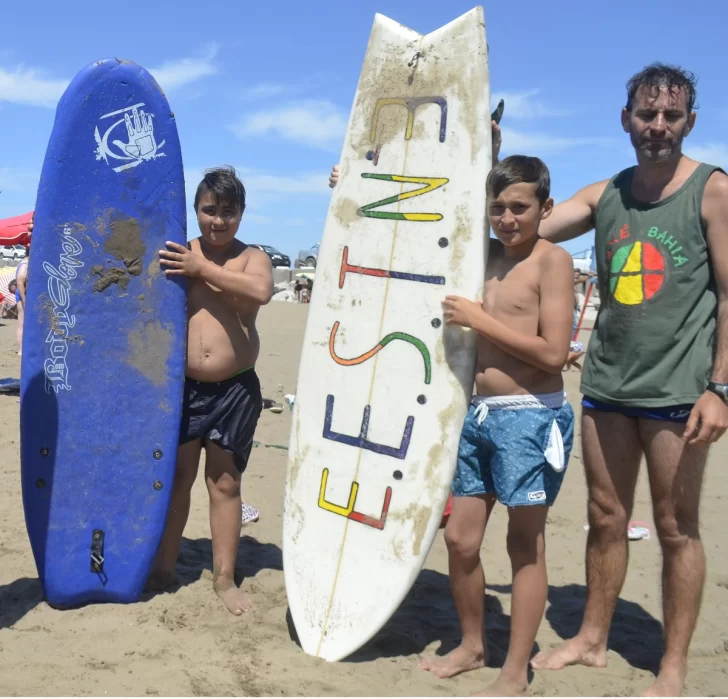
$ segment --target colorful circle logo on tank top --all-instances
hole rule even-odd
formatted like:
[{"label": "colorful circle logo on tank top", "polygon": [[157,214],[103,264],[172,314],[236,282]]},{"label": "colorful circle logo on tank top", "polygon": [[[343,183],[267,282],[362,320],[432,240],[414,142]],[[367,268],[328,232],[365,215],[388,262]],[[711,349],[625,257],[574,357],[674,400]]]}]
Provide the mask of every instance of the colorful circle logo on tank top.
[{"label": "colorful circle logo on tank top", "polygon": [[620,248],[614,252],[610,264],[610,289],[613,299],[624,305],[638,305],[653,298],[661,289],[665,280],[665,264],[663,256],[659,249],[650,243],[638,241]]}]

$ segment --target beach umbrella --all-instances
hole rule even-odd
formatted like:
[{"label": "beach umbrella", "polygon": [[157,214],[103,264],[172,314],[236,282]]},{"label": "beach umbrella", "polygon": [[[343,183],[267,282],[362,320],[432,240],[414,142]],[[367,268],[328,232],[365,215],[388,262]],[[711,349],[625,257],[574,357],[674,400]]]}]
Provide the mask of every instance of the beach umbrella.
[{"label": "beach umbrella", "polygon": [[0,245],[13,245],[17,244],[21,245],[28,246],[30,242],[30,237],[28,233],[28,227],[33,215],[33,211],[22,215],[4,219],[0,219]]}]

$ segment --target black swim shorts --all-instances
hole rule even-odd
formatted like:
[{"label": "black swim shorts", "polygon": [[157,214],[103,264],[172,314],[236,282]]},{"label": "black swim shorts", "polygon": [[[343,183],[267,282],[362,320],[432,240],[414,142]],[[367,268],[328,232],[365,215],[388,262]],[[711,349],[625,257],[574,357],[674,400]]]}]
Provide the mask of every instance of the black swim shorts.
[{"label": "black swim shorts", "polygon": [[254,433],[262,410],[262,397],[259,379],[253,368],[249,369],[229,379],[219,382],[201,382],[186,377],[180,438],[180,445],[196,439],[212,441],[223,449],[233,454],[235,464],[241,473],[245,470],[253,444]]}]

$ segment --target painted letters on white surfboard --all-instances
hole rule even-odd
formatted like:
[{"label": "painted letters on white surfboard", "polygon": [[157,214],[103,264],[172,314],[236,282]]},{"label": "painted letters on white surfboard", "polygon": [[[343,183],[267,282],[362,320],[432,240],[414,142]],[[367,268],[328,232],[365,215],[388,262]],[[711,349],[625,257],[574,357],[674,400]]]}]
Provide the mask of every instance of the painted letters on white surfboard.
[{"label": "painted letters on white surfboard", "polygon": [[425,37],[378,14],[375,19],[342,152],[342,175],[333,196],[323,236],[302,355],[291,436],[284,518],[284,569],[291,613],[304,651],[334,661],[350,655],[380,630],[406,595],[421,568],[438,529],[452,479],[460,433],[472,388],[476,336],[464,329],[443,327],[441,302],[448,293],[475,299],[482,297],[485,256],[485,181],[491,162],[487,52],[482,8],[478,8]]}]

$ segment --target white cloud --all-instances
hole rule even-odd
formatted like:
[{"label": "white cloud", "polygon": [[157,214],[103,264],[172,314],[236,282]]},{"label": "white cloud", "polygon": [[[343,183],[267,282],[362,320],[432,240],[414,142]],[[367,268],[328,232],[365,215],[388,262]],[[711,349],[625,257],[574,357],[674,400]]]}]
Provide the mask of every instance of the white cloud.
[{"label": "white cloud", "polygon": [[54,108],[68,84],[68,80],[50,78],[37,69],[27,68],[21,65],[12,70],[0,69],[0,102],[4,101],[24,105]]},{"label": "white cloud", "polygon": [[149,70],[164,91],[170,91],[215,74],[219,71],[215,61],[220,48],[219,44],[210,44],[202,56],[195,58],[184,58],[166,61],[160,66],[156,68],[150,68]]},{"label": "white cloud", "polygon": [[508,154],[523,153],[527,154],[550,153],[558,152],[581,146],[592,145],[606,145],[613,142],[609,139],[593,138],[573,138],[556,136],[542,133],[517,131],[509,128],[501,128],[503,144],[501,153]]},{"label": "white cloud", "polygon": [[720,166],[728,170],[728,145],[719,143],[690,146],[686,141],[683,146],[683,150],[687,156],[696,160],[714,165]]},{"label": "white cloud", "polygon": [[554,117],[565,116],[569,113],[564,110],[559,110],[551,107],[538,98],[541,90],[533,89],[525,91],[509,91],[495,92],[491,94],[492,109],[494,109],[502,98],[505,102],[504,113],[505,118],[522,119],[529,119],[541,117]]},{"label": "white cloud", "polygon": [[267,83],[262,83],[254,86],[244,92],[244,99],[252,101],[268,99],[270,98],[279,96],[287,92],[287,87],[281,84]]},{"label": "white cloud", "polygon": [[[263,193],[284,194],[318,194],[329,196],[332,192],[328,186],[328,174],[320,172],[306,172],[290,175],[277,175],[263,172],[243,167],[235,167],[236,171],[243,182],[247,190]],[[186,190],[189,196],[193,197],[197,186],[206,171],[202,168],[186,167],[184,171]]]},{"label": "white cloud", "polygon": [[0,167],[0,192],[31,193],[36,193],[39,180],[39,174],[29,169],[21,168],[6,168]]},{"label": "white cloud", "polygon": [[243,170],[240,174],[247,189],[251,191],[282,194],[319,194],[328,196],[331,192],[328,186],[328,178],[326,173],[317,172],[313,173],[303,173],[296,175],[275,175]]},{"label": "white cloud", "polygon": [[252,213],[246,213],[244,217],[247,222],[257,223],[258,224],[265,225],[273,222],[274,219],[272,217],[264,215]]},{"label": "white cloud", "polygon": [[229,128],[242,140],[258,136],[271,136],[303,145],[338,153],[341,147],[347,126],[347,119],[337,106],[326,100],[310,100],[257,112],[244,118]]},{"label": "white cloud", "polygon": [[[54,108],[70,81],[66,79],[52,78],[39,69],[19,65],[12,69],[0,68],[0,103],[7,102],[21,105]],[[220,46],[212,44],[201,57],[165,61],[160,67],[148,69],[163,89],[170,91],[217,73],[215,60]]]}]

